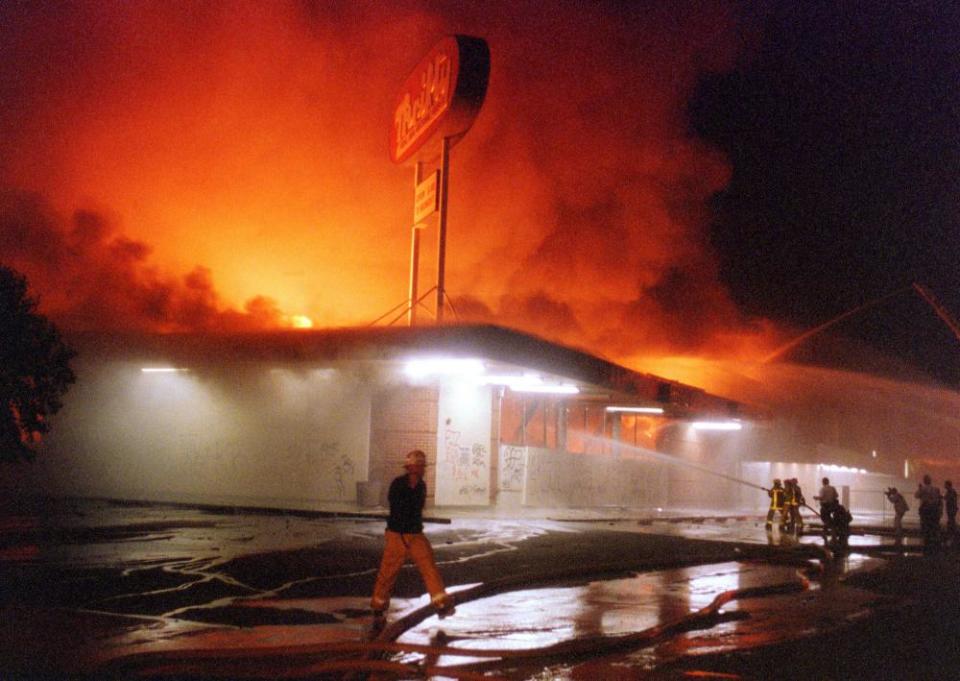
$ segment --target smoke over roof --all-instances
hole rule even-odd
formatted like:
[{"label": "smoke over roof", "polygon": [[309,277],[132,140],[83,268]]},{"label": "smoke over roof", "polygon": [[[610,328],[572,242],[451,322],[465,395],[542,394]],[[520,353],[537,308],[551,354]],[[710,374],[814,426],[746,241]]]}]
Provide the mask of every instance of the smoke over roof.
[{"label": "smoke over roof", "polygon": [[115,329],[171,332],[189,330],[248,330],[279,325],[280,316],[273,301],[262,297],[249,300],[242,312],[231,309],[222,302],[214,289],[209,270],[199,266],[181,277],[164,274],[149,264],[150,246],[116,233],[112,225],[95,212],[78,211],[70,221],[61,221],[38,196],[0,191],[0,249],[4,260],[26,274],[40,295],[44,311],[70,329]]},{"label": "smoke over roof", "polygon": [[708,241],[708,198],[727,184],[731,172],[723,156],[697,139],[688,128],[686,105],[701,74],[730,69],[743,49],[729,3],[461,3],[226,3],[104,2],[74,5],[5,3],[0,10],[0,188],[0,258],[26,272],[46,311],[70,328],[118,327],[161,331],[254,328],[277,325],[289,314],[308,314],[320,325],[363,324],[405,298],[413,173],[388,161],[386,142],[392,97],[415,63],[441,35],[458,32],[483,36],[491,46],[492,68],[486,103],[469,135],[453,149],[447,286],[458,315],[468,321],[495,321],[615,357],[644,348],[652,350],[742,352],[771,333],[766,323],[744,319],[719,281],[717,261]]}]

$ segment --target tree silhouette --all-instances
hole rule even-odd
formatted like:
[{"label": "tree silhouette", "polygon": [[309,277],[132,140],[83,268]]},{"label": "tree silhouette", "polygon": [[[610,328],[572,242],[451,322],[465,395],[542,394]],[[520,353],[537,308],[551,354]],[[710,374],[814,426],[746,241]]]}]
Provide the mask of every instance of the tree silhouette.
[{"label": "tree silhouette", "polygon": [[49,429],[48,417],[56,413],[62,406],[60,399],[76,378],[69,361],[76,355],[62,340],[56,327],[45,317],[36,312],[37,302],[29,297],[26,278],[14,270],[0,263],[0,461],[32,460],[35,455],[33,447]]}]

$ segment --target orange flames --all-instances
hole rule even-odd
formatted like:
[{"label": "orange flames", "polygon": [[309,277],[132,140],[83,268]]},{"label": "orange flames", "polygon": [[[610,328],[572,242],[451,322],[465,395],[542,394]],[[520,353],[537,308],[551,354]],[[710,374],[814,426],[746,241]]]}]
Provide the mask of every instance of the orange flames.
[{"label": "orange flames", "polygon": [[769,348],[770,326],[744,319],[722,286],[708,238],[708,198],[727,183],[730,170],[723,156],[690,135],[685,115],[686,103],[702,72],[730,68],[737,54],[736,20],[726,3],[669,8],[562,4],[545,13],[536,3],[456,4],[438,11],[434,3],[101,3],[54,7],[17,4],[0,17],[0,90],[7,94],[0,122],[0,259],[25,271],[47,312],[69,328],[118,327],[170,331],[368,323],[406,297],[413,171],[389,163],[386,142],[393,98],[409,71],[440,36],[458,31],[483,36],[491,46],[492,68],[487,100],[471,132],[452,150],[447,287],[459,319],[507,324],[618,359],[649,351],[749,355]]}]

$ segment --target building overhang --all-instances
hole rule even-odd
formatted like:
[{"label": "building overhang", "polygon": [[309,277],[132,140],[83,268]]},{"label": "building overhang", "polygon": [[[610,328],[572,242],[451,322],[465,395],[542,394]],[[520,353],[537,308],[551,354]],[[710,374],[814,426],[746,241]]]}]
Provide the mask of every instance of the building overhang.
[{"label": "building overhang", "polygon": [[[138,334],[126,333],[84,333],[69,336],[81,352],[81,361],[88,359],[140,362],[144,368],[186,371],[256,365],[288,367],[341,364],[371,364],[394,367],[398,371],[416,361],[444,360],[481,361],[488,384],[523,390],[523,380],[509,381],[511,377],[533,376],[539,378],[545,393],[564,394],[545,388],[575,386],[568,394],[582,400],[597,400],[624,410],[659,410],[673,418],[747,418],[744,405],[694,387],[630,369],[583,351],[547,341],[529,334],[493,325],[447,325],[410,327],[351,327],[304,330],[284,330],[243,333]],[[529,381],[530,392],[537,392],[533,377]]]}]

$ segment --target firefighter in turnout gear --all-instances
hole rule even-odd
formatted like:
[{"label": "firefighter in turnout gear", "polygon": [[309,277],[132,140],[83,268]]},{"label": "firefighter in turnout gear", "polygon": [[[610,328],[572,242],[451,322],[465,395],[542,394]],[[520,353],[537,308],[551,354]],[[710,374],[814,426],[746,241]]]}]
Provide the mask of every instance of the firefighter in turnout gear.
[{"label": "firefighter in turnout gear", "polygon": [[392,590],[399,572],[407,559],[412,560],[420,572],[437,613],[441,619],[454,613],[454,600],[445,590],[443,580],[437,568],[430,542],[423,533],[422,511],[425,503],[426,487],[423,479],[426,466],[426,456],[422,450],[413,450],[407,454],[404,464],[407,473],[392,480],[389,492],[390,513],[385,534],[385,546],[371,601],[373,618],[370,635],[377,635],[385,627],[385,612],[389,605]]},{"label": "firefighter in turnout gear", "polygon": [[800,511],[800,506],[805,504],[805,500],[803,496],[801,488],[796,478],[785,480],[784,493],[785,499],[784,504],[785,506],[784,513],[786,520],[784,524],[787,531],[792,533],[801,534],[803,529],[803,520]]},{"label": "firefighter in turnout gear", "polygon": [[782,532],[783,528],[783,516],[785,499],[784,490],[780,479],[774,479],[772,488],[767,490],[770,500],[770,505],[766,519],[765,530],[772,531],[772,521],[775,515],[779,517],[778,527]]}]

